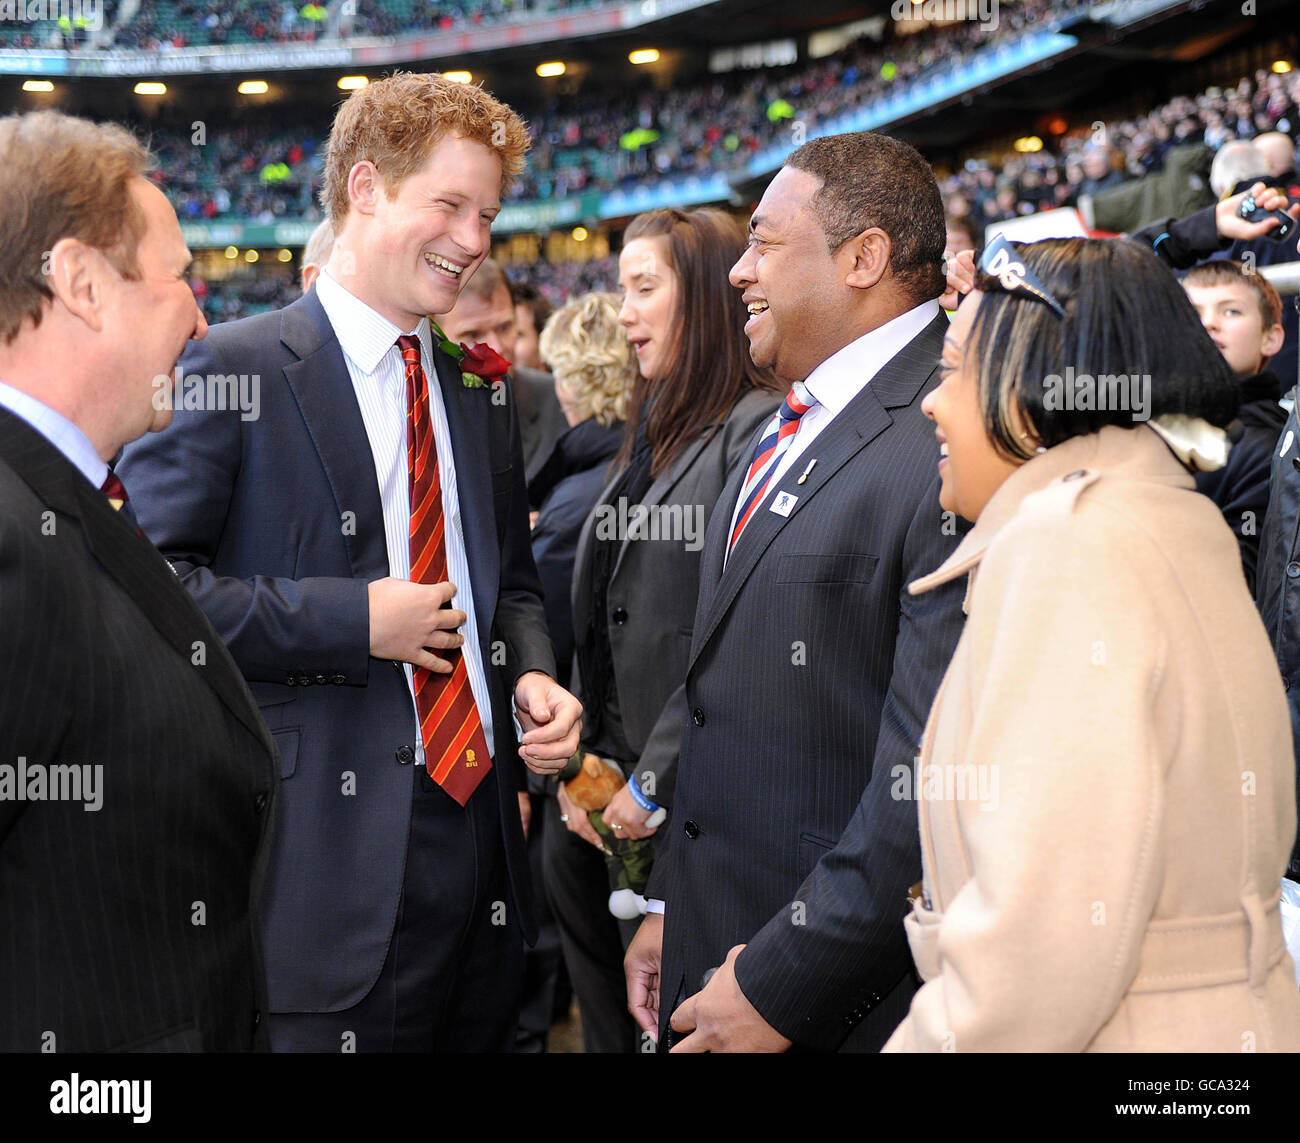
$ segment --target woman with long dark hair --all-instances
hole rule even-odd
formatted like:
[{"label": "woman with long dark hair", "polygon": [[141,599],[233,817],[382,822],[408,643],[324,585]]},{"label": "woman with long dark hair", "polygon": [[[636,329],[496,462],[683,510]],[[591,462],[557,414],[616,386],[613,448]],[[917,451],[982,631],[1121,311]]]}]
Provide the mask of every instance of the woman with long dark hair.
[{"label": "woman with long dark hair", "polygon": [[[743,330],[747,310],[727,276],[746,245],[741,226],[720,210],[665,210],[639,215],[627,229],[618,267],[623,300],[620,317],[639,364],[623,442],[610,479],[579,541],[573,596],[579,687],[584,706],[584,749],[616,764],[629,780],[604,812],[604,824],[621,839],[648,839],[669,805],[682,727],[668,700],[685,680],[699,581],[700,552],[710,515],[728,477],[781,400],[786,386],[753,365]],[[548,828],[546,882],[582,1014],[585,1046],[590,1051],[635,1051],[639,1034],[627,1010],[621,955],[639,917],[615,921],[606,906],[615,882],[599,851],[603,844],[583,812],[569,804],[561,788],[556,828]]]},{"label": "woman with long dark hair", "polygon": [[1214,503],[1195,492],[1194,473],[1221,467],[1240,396],[1233,377],[1179,285],[1149,253],[1131,242],[1069,239],[1017,247],[997,239],[946,337],[942,383],[922,404],[936,424],[942,507],[975,523],[943,567],[909,586],[914,595],[968,575],[966,626],[931,710],[912,783],[901,794],[918,799],[923,879],[905,926],[923,985],[885,1050],[1136,1051],[1300,1050],[1300,1003],[1279,920],[1280,883],[1295,832],[1294,768],[1287,710],[1277,666],[1242,575],[1236,540]]}]

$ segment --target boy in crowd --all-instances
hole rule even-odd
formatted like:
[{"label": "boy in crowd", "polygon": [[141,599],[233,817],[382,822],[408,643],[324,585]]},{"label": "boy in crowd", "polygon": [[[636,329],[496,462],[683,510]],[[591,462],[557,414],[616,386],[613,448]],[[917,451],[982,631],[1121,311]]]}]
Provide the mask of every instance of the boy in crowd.
[{"label": "boy in crowd", "polygon": [[1244,572],[1250,591],[1255,591],[1260,529],[1268,506],[1270,459],[1287,415],[1278,402],[1282,394],[1279,378],[1264,367],[1283,345],[1282,302],[1275,288],[1259,274],[1247,273],[1240,263],[1225,260],[1202,263],[1185,276],[1183,285],[1207,332],[1233,370],[1241,387],[1241,405],[1236,422],[1228,429],[1233,442],[1225,468],[1196,474],[1197,490],[1217,503],[1238,540]]}]

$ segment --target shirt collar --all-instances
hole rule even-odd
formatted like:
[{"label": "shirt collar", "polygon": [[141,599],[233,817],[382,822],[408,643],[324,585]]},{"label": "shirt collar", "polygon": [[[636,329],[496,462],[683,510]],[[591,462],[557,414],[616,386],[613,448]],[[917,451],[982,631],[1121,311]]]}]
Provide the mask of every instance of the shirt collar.
[{"label": "shirt collar", "polygon": [[939,313],[938,301],[928,300],[855,339],[820,364],[810,373],[805,383],[812,395],[832,414],[838,414],[874,377],[889,361],[928,326]]},{"label": "shirt collar", "polygon": [[432,363],[432,342],[428,318],[422,318],[413,331],[403,330],[350,292],[333,278],[327,269],[322,269],[314,287],[344,354],[366,375],[374,374],[388,351],[394,350],[398,336],[409,333],[420,339],[423,361]]},{"label": "shirt collar", "polygon": [[0,381],[0,405],[26,422],[43,436],[63,454],[94,487],[100,488],[108,472],[108,465],[98,454],[91,442],[77,425],[39,400],[24,392]]}]

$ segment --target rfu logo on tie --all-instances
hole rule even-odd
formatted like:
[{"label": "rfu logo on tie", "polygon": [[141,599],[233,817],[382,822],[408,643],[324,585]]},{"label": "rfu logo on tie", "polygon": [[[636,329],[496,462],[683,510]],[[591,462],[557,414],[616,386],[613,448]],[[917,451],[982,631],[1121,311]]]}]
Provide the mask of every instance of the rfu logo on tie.
[{"label": "rfu logo on tie", "polygon": [[798,498],[786,491],[781,491],[776,496],[771,506],[770,510],[775,513],[784,517],[788,517],[796,503]]},{"label": "rfu logo on tie", "polygon": [[465,763],[467,767],[476,767],[477,765],[475,751],[472,749],[466,750]]}]

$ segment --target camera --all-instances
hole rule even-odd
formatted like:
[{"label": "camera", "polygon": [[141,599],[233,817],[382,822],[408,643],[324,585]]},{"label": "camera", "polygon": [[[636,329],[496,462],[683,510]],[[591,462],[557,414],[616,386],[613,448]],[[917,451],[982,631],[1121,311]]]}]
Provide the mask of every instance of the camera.
[{"label": "camera", "polygon": [[1268,211],[1258,207],[1254,194],[1247,194],[1237,208],[1237,215],[1248,222],[1256,223],[1264,221],[1271,217],[1279,219],[1280,225],[1266,233],[1265,237],[1274,242],[1282,242],[1294,232],[1296,220],[1281,210]]}]

